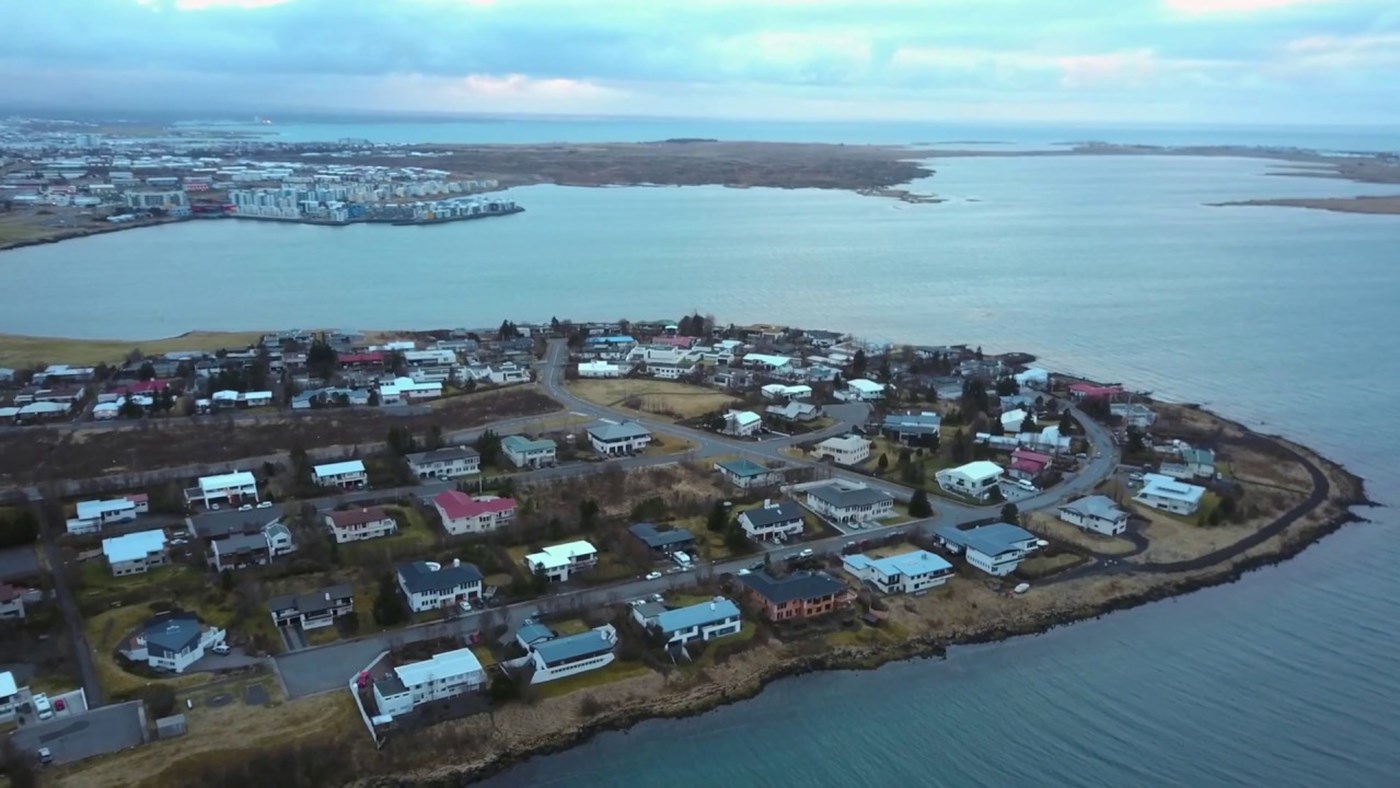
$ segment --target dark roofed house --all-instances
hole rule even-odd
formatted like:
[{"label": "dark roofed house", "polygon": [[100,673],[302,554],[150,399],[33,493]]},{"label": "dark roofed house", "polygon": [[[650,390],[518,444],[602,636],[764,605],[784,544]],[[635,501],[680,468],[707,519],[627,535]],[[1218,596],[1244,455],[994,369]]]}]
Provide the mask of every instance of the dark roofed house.
[{"label": "dark roofed house", "polygon": [[805,518],[800,507],[795,502],[787,500],[776,502],[765,499],[762,505],[739,513],[738,522],[749,539],[783,539],[801,535],[805,528]]},{"label": "dark roofed house", "polygon": [[255,509],[251,511],[241,511],[231,509],[224,511],[213,511],[193,517],[187,518],[187,523],[195,535],[206,540],[217,540],[243,534],[258,533],[266,526],[280,519],[280,513],[275,509]]},{"label": "dark roofed house", "polygon": [[415,612],[422,612],[456,604],[482,596],[483,576],[475,565],[454,559],[451,565],[442,565],[435,562],[415,561],[397,565],[398,584],[408,600],[410,609]]},{"label": "dark roofed house", "polygon": [[750,601],[758,605],[767,619],[777,622],[824,615],[848,604],[852,596],[846,584],[824,572],[799,571],[780,578],[761,570],[737,578],[746,588],[745,594]]},{"label": "dark roofed house", "polygon": [[694,534],[685,528],[675,528],[663,530],[651,523],[638,523],[629,527],[630,534],[647,546],[653,554],[663,556],[679,550],[687,550],[693,547],[697,541]]},{"label": "dark roofed house", "polygon": [[266,565],[271,560],[271,549],[267,538],[261,531],[248,534],[240,534],[213,541],[211,545],[211,562],[215,571],[220,571],[256,565]]},{"label": "dark roofed house", "polygon": [[880,434],[891,440],[921,446],[937,446],[941,427],[941,416],[933,412],[907,412],[898,414],[885,414],[880,427]]},{"label": "dark roofed house", "polygon": [[785,477],[782,469],[770,469],[746,459],[733,460],[715,463],[715,469],[723,475],[729,482],[742,489],[770,486],[781,483]]},{"label": "dark roofed house", "polygon": [[122,650],[122,654],[132,661],[145,663],[155,669],[182,673],[205,655],[205,650],[225,641],[225,630],[204,625],[195,614],[181,611],[173,611],[156,615],[149,620],[138,635]]},{"label": "dark roofed house", "polygon": [[840,482],[807,489],[807,505],[809,509],[830,520],[840,523],[863,522],[889,517],[894,513],[894,499],[889,493],[866,486],[850,486]]},{"label": "dark roofed house", "polygon": [[354,598],[353,588],[348,584],[337,584],[310,593],[279,595],[272,598],[268,605],[275,625],[279,627],[297,623],[304,629],[312,629],[331,625],[336,618],[352,611]]}]

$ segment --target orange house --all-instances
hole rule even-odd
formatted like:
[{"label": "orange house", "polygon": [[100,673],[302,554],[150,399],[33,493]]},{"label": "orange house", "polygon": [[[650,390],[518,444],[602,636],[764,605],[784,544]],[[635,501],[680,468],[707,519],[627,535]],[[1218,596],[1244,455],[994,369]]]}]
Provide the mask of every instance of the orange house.
[{"label": "orange house", "polygon": [[777,579],[765,571],[758,571],[738,578],[744,584],[746,597],[761,609],[762,614],[769,620],[774,622],[794,620],[824,615],[849,604],[852,595],[844,583],[823,572],[796,572]]}]

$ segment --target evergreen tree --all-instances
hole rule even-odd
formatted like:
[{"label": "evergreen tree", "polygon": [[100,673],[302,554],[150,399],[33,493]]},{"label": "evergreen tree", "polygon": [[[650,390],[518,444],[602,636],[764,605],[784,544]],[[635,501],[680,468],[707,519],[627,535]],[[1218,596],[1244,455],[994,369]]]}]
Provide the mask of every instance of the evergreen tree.
[{"label": "evergreen tree", "polygon": [[924,490],[919,489],[914,492],[909,505],[909,515],[916,518],[924,518],[932,516],[933,510],[929,500],[928,495]]},{"label": "evergreen tree", "polygon": [[854,355],[851,364],[851,372],[853,377],[857,378],[861,378],[865,376],[868,361],[864,349],[858,349]]},{"label": "evergreen tree", "polygon": [[387,572],[381,576],[376,597],[374,601],[372,613],[375,620],[381,627],[390,627],[401,623],[406,617],[406,611],[403,603],[399,596],[393,576]]},{"label": "evergreen tree", "polygon": [[1006,523],[1015,524],[1019,523],[1019,511],[1017,506],[1013,503],[1006,503],[1001,510],[1001,520]]},{"label": "evergreen tree", "polygon": [[729,524],[729,512],[723,500],[716,500],[707,519],[707,529],[712,532],[717,533],[724,533]]}]

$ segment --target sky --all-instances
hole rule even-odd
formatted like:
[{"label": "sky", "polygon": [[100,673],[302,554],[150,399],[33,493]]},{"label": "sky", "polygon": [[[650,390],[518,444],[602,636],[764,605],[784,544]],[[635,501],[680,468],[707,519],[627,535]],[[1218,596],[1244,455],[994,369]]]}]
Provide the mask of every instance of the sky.
[{"label": "sky", "polygon": [[8,105],[78,111],[158,111],[178,113],[401,112],[655,116],[812,120],[955,120],[997,122],[1361,125],[1400,124],[1400,0],[0,0],[0,101]]}]

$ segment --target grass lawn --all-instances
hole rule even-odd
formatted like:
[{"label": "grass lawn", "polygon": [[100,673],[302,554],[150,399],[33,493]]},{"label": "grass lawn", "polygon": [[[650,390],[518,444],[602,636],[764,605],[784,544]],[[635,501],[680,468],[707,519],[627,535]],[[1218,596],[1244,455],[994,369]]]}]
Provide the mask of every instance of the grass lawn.
[{"label": "grass lawn", "polygon": [[873,558],[883,558],[902,554],[914,551],[918,548],[906,542],[900,542],[895,544],[883,546],[867,551],[863,554]]},{"label": "grass lawn", "polygon": [[[643,379],[591,379],[568,382],[568,387],[573,394],[596,404],[667,417],[678,414],[680,418],[692,418],[714,411],[731,407],[738,401],[730,395],[705,387],[671,381]],[[623,403],[634,397],[640,407],[636,409],[624,407]]]},{"label": "grass lawn", "polygon": [[367,560],[380,555],[389,549],[397,551],[411,548],[426,553],[432,551],[438,543],[439,531],[425,522],[421,513],[411,507],[385,506],[385,510],[391,513],[399,512],[407,517],[408,525],[399,529],[395,535],[341,544],[336,547],[351,563],[362,564]]},{"label": "grass lawn", "polygon": [[861,623],[857,625],[834,632],[828,633],[824,638],[827,643],[833,647],[846,646],[855,646],[878,642],[897,642],[907,637],[907,631],[903,626],[887,621],[878,627],[872,627]]},{"label": "grass lawn", "polygon": [[581,633],[591,629],[586,622],[578,618],[571,618],[549,622],[549,627],[561,636]]},{"label": "grass lawn", "polygon": [[1025,577],[1034,579],[1047,577],[1080,564],[1082,560],[1079,556],[1068,552],[1062,552],[1054,556],[1036,555],[1026,559],[1018,566],[1017,573]]},{"label": "grass lawn", "polygon": [[216,350],[222,348],[245,348],[261,337],[261,332],[213,332],[195,331],[171,338],[147,340],[85,340],[51,337],[37,337],[6,334],[0,335],[0,366],[21,367],[44,363],[65,363],[79,365],[123,362],[130,351],[137,349],[150,356],[177,350]]},{"label": "grass lawn", "polygon": [[156,681],[178,687],[193,686],[207,682],[211,677],[207,674],[193,674],[157,680],[147,678],[129,673],[122,668],[114,655],[115,649],[123,639],[154,614],[144,605],[117,608],[88,618],[84,622],[84,631],[93,656],[100,683],[108,694],[129,693]]},{"label": "grass lawn", "polygon": [[692,662],[679,662],[681,671],[691,673],[704,669],[714,664],[716,647],[722,644],[728,644],[747,641],[752,639],[757,631],[757,624],[745,621],[742,625],[741,630],[736,634],[711,641],[699,658]]},{"label": "grass lawn", "polygon": [[340,639],[338,629],[334,626],[326,626],[304,631],[304,636],[308,646],[316,646],[323,645],[334,642]]},{"label": "grass lawn", "polygon": [[538,692],[541,699],[560,697],[579,691],[645,675],[652,671],[643,663],[615,661],[603,668],[574,676],[537,685]]},{"label": "grass lawn", "polygon": [[669,435],[662,437],[654,435],[651,444],[641,453],[645,456],[661,456],[686,453],[695,449],[695,443],[686,439]]},{"label": "grass lawn", "polygon": [[489,647],[483,645],[470,646],[470,649],[483,667],[488,669],[495,665],[497,661]]}]

